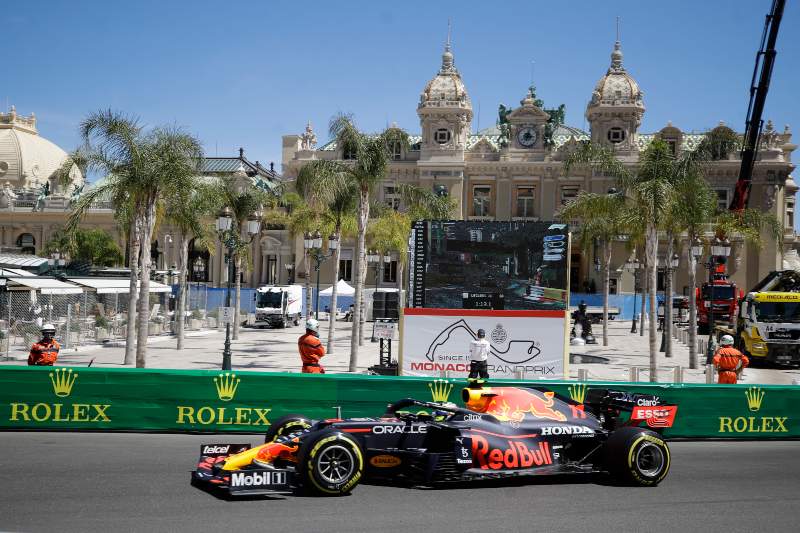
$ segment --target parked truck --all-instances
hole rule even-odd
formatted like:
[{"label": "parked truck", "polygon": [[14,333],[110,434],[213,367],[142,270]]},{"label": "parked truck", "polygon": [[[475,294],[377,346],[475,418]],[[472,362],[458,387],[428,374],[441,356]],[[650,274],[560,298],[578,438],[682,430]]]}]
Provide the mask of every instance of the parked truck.
[{"label": "parked truck", "polygon": [[708,334],[712,311],[714,325],[733,325],[736,321],[738,300],[743,297],[743,293],[738,289],[735,283],[729,280],[725,271],[725,264],[717,265],[716,271],[713,275],[713,283],[706,282],[696,289],[696,297],[698,330],[700,334]]},{"label": "parked truck", "polygon": [[284,328],[290,323],[299,326],[302,316],[302,305],[303,287],[299,285],[270,285],[257,288],[255,292],[256,308],[255,327],[273,327]]},{"label": "parked truck", "polygon": [[800,365],[800,273],[793,271],[777,271],[771,273],[741,300],[737,324],[737,343],[740,350],[751,358],[754,363],[761,361],[784,365]]}]

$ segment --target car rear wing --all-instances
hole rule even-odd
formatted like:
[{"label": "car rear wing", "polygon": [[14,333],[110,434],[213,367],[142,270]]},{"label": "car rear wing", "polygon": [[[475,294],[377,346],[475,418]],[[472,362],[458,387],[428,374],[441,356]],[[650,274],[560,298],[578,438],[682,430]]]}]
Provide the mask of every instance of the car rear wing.
[{"label": "car rear wing", "polygon": [[[655,429],[664,429],[672,426],[677,412],[677,406],[667,404],[658,395],[636,393],[599,388],[589,388],[584,399],[584,405],[587,410],[599,418],[609,430],[620,425],[640,425],[644,422],[649,427]],[[623,416],[623,413],[630,413],[630,416]]]}]

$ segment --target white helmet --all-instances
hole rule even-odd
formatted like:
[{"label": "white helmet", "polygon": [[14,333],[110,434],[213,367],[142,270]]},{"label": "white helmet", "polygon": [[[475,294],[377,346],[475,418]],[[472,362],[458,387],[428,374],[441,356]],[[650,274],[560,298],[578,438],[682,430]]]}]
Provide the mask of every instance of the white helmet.
[{"label": "white helmet", "polygon": [[48,331],[54,333],[55,333],[56,329],[54,325],[49,323],[43,325],[40,329],[41,332],[45,332]]},{"label": "white helmet", "polygon": [[720,340],[720,345],[723,346],[731,346],[734,344],[734,340],[732,336],[730,335],[723,335]]},{"label": "white helmet", "polygon": [[311,318],[306,321],[306,329],[311,331],[318,332],[319,330],[319,325],[318,321],[312,318]]}]

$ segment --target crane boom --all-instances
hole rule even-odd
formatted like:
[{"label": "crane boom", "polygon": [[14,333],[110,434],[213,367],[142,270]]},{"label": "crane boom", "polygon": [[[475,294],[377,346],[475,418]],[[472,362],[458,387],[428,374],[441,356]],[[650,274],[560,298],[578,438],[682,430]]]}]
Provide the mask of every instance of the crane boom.
[{"label": "crane boom", "polygon": [[[729,207],[730,211],[741,211],[747,207],[752,180],[752,173],[763,124],[762,115],[768,91],[776,54],[775,46],[786,0],[773,0],[771,11],[766,17],[765,25],[761,40],[761,46],[756,56],[756,61],[751,82],[750,93],[750,100],[747,114],[743,148],[741,154],[741,167],[733,198]],[[759,83],[755,83],[757,74]]]}]

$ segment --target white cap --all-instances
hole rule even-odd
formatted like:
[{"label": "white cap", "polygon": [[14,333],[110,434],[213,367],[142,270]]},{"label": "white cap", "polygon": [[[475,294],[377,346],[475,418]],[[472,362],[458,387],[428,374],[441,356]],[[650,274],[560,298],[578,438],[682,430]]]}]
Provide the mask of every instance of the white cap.
[{"label": "white cap", "polygon": [[40,331],[44,332],[45,331],[50,331],[54,332],[57,330],[56,329],[53,324],[47,323],[48,324],[44,324],[40,329]]},{"label": "white cap", "polygon": [[720,345],[725,346],[731,346],[734,344],[734,340],[732,336],[730,335],[723,335],[720,340]]},{"label": "white cap", "polygon": [[318,332],[319,330],[319,325],[318,321],[312,318],[311,318],[306,321],[306,329],[311,331]]}]

